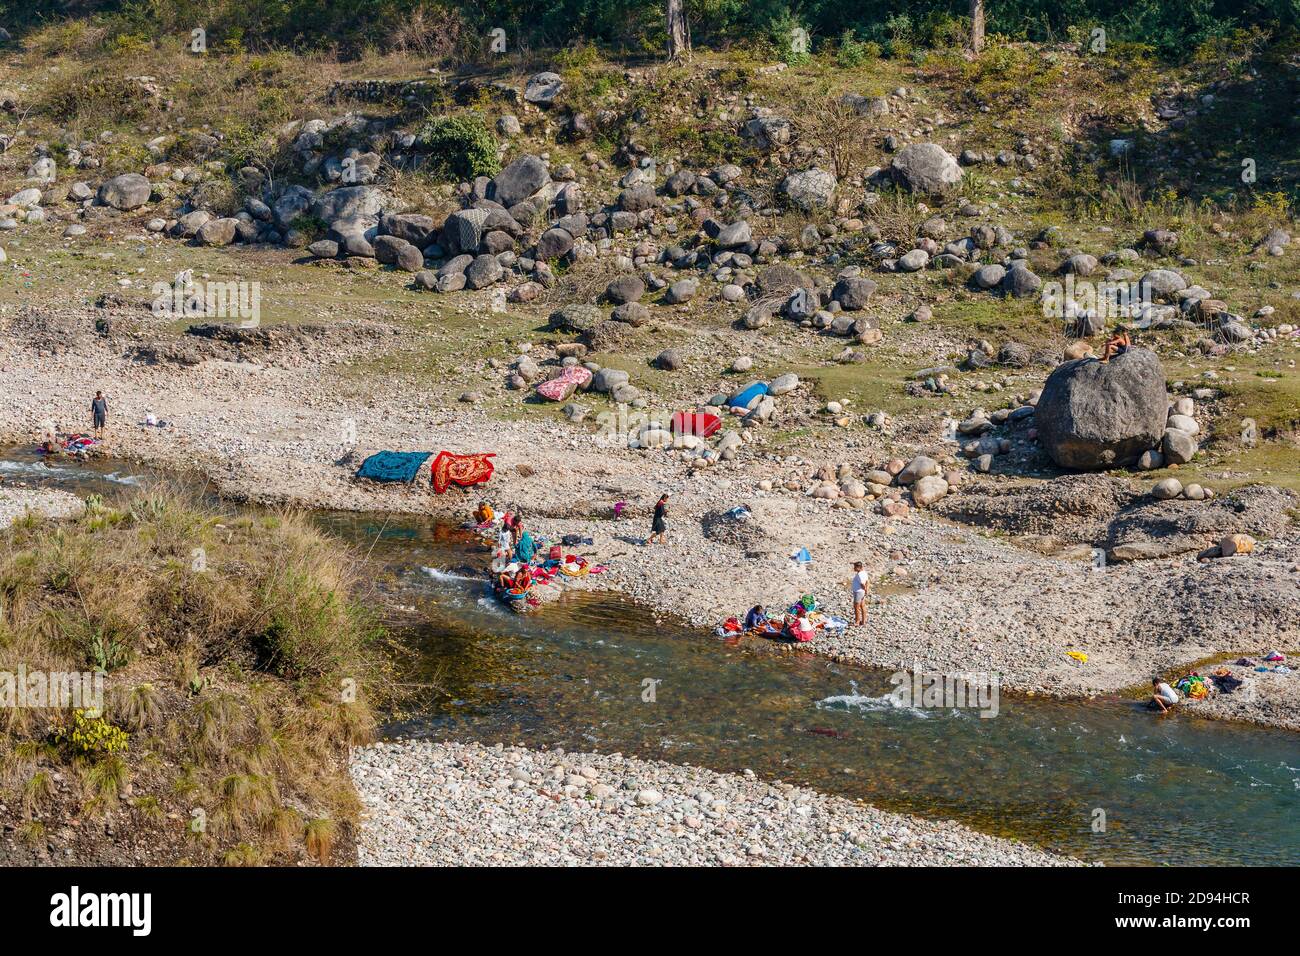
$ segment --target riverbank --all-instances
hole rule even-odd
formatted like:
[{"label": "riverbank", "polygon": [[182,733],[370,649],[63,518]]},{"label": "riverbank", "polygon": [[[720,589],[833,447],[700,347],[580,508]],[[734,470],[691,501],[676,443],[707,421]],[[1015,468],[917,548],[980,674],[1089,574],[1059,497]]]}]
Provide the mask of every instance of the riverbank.
[{"label": "riverbank", "polygon": [[[73,336],[56,366],[15,338],[0,348],[0,440],[30,441],[48,420],[70,429],[86,414],[85,393],[99,388],[113,398],[107,454],[197,474],[230,498],[270,505],[442,515],[460,522],[479,498],[522,507],[533,528],[552,540],[571,533],[593,539],[578,550],[611,569],[582,586],[620,589],[652,609],[709,629],[758,602],[777,609],[810,592],[830,614],[850,617],[846,585],[855,560],[864,560],[877,588],[868,627],[820,636],[808,651],[879,668],[997,673],[1008,690],[1081,697],[1146,685],[1153,673],[1173,676],[1193,662],[1224,655],[1257,655],[1268,644],[1292,654],[1300,645],[1300,531],[1285,517],[1286,491],[1209,513],[1215,502],[1170,501],[1160,513],[1134,515],[1130,522],[1161,534],[1164,524],[1178,521],[1207,541],[1231,522],[1276,517],[1252,555],[1198,563],[1192,554],[1112,565],[1099,572],[1069,549],[1043,555],[1001,532],[993,534],[914,510],[898,518],[829,503],[783,487],[786,481],[842,459],[871,464],[878,451],[847,445],[832,459],[815,447],[798,454],[768,448],[761,432],[737,460],[694,472],[673,455],[620,448],[590,430],[549,417],[503,421],[469,404],[448,405],[398,379],[372,378],[361,393],[346,371],[360,349],[398,349],[402,334],[379,339],[344,336],[311,357],[272,356],[267,362],[204,361],[194,366],[140,364],[100,336]],[[423,485],[390,487],[358,482],[351,475],[365,454],[383,448],[495,452],[496,475],[485,489],[434,497]],[[663,490],[672,493],[668,544],[645,547],[650,508]],[[1058,533],[1071,532],[1071,510],[1052,500],[1032,501],[1034,511],[1051,516]],[[1268,709],[1226,702],[1210,714],[1271,722]],[[953,493],[962,500],[997,480],[974,478]],[[802,547],[814,556],[803,569],[788,557]],[[744,504],[750,519],[732,522],[725,513]],[[613,521],[613,503],[629,502],[626,519]],[[168,427],[139,425],[151,413]],[[1026,485],[1051,491],[1061,480]],[[1086,491],[1102,501],[1104,487]]]},{"label": "riverbank", "polygon": [[0,531],[29,514],[35,514],[50,518],[60,518],[73,517],[81,513],[84,507],[83,500],[69,493],[50,489],[10,488],[0,484]]},{"label": "riverbank", "polygon": [[446,742],[408,741],[353,749],[351,773],[365,807],[358,852],[360,865],[635,865],[1050,866],[1077,865],[1077,861],[1011,841],[981,834],[958,824],[907,817],[799,787],[762,782],[749,773],[725,774],[697,768],[625,757]]}]

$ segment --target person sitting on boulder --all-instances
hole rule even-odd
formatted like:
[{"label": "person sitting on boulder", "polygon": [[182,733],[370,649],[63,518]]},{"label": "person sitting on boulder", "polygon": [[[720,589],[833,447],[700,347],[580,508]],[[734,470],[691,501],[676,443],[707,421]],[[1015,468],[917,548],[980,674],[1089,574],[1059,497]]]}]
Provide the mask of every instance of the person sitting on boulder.
[{"label": "person sitting on boulder", "polygon": [[1159,708],[1162,714],[1168,712],[1179,700],[1177,692],[1167,683],[1162,681],[1159,677],[1154,677],[1152,681],[1153,689],[1153,701]]},{"label": "person sitting on boulder", "polygon": [[1112,355],[1120,355],[1127,351],[1132,345],[1131,340],[1127,332],[1120,331],[1107,340],[1104,346],[1100,362],[1106,363]]}]

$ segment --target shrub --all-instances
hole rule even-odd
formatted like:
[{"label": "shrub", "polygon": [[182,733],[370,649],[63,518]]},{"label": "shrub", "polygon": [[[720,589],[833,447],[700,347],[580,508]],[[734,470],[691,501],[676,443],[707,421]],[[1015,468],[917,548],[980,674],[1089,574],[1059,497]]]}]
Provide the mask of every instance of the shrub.
[{"label": "shrub", "polygon": [[481,118],[472,116],[437,117],[427,121],[417,134],[417,146],[426,152],[430,168],[439,175],[459,181],[471,180],[477,177],[494,175],[500,169],[497,139]]},{"label": "shrub", "polygon": [[110,723],[100,715],[91,716],[86,710],[78,709],[74,711],[71,724],[61,724],[53,734],[55,743],[80,756],[93,757],[117,753],[127,749],[129,738],[127,732]]}]

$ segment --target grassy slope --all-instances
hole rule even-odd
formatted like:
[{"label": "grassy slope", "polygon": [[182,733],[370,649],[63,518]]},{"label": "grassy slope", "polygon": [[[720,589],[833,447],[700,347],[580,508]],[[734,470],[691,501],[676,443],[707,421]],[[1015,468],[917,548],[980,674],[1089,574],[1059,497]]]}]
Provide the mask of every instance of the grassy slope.
[{"label": "grassy slope", "polygon": [[[354,601],[352,559],[294,516],[239,517],[217,513],[194,501],[163,493],[140,498],[122,511],[92,501],[84,517],[67,524],[25,520],[0,537],[0,671],[107,671],[103,720],[124,734],[125,749],[76,746],[58,736],[75,719],[71,711],[9,707],[0,713],[0,814],[15,836],[0,843],[0,860],[16,864],[41,860],[47,839],[73,849],[79,863],[293,863],[348,858],[359,806],[346,769],[348,745],[369,740],[372,724],[367,691],[376,677],[376,629]],[[102,838],[129,826],[131,846]]]}]

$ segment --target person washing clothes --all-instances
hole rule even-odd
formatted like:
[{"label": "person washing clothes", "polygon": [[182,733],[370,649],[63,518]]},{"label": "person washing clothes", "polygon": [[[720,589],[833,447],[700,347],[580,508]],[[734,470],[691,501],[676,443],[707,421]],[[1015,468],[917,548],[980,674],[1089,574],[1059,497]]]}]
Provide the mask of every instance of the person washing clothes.
[{"label": "person washing clothes", "polygon": [[1153,689],[1152,699],[1162,713],[1168,713],[1171,708],[1179,702],[1178,693],[1168,683],[1161,681],[1159,677],[1154,677],[1152,681]]},{"label": "person washing clothes", "polygon": [[761,604],[750,609],[745,618],[744,623],[744,629],[747,631],[755,631],[765,626],[768,619]]}]

